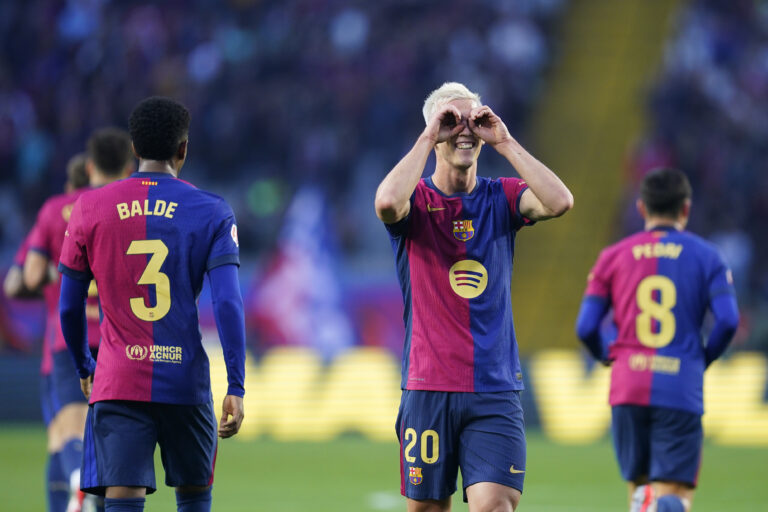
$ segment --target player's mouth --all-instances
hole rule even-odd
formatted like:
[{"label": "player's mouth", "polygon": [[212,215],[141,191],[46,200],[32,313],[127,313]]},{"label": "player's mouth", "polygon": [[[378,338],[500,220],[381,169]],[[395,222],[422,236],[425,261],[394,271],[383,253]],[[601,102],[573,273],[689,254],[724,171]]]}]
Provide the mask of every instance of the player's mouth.
[{"label": "player's mouth", "polygon": [[457,141],[455,144],[455,148],[459,150],[469,150],[473,149],[476,145],[476,141]]}]

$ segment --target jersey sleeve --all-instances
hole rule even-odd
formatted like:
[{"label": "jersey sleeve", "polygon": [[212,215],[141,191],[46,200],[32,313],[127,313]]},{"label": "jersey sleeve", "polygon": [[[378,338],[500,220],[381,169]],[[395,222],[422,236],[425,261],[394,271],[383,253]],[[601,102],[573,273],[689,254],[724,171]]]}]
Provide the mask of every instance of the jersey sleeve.
[{"label": "jersey sleeve", "polygon": [[719,295],[724,294],[735,294],[731,270],[727,266],[720,254],[716,251],[714,251],[708,274],[708,289],[710,300]]},{"label": "jersey sleeve", "polygon": [[234,214],[231,208],[225,201],[221,200],[218,206],[216,219],[217,219],[213,241],[209,254],[206,267],[208,271],[221,265],[230,264],[240,265],[239,254],[239,244],[237,228]]},{"label": "jersey sleeve", "polygon": [[410,199],[410,209],[408,214],[403,219],[391,224],[384,223],[386,229],[391,238],[395,239],[403,237],[407,234],[415,203],[415,190]]},{"label": "jersey sleeve", "polygon": [[606,299],[610,299],[611,280],[610,269],[609,265],[610,261],[610,254],[606,249],[600,253],[597,261],[590,271],[587,278],[587,284],[585,296],[598,297]]},{"label": "jersey sleeve", "polygon": [[516,178],[500,178],[506,198],[509,204],[511,216],[515,230],[519,230],[520,228],[534,224],[535,222],[523,216],[520,212],[520,202],[523,193],[528,187],[524,180]]},{"label": "jersey sleeve", "polygon": [[90,281],[93,277],[89,264],[86,246],[87,238],[82,212],[81,199],[78,199],[74,204],[68,225],[65,234],[59,263],[58,267],[60,272],[78,280]]},{"label": "jersey sleeve", "polygon": [[47,227],[49,223],[47,221],[49,210],[46,203],[39,212],[35,223],[27,237],[28,249],[38,252],[49,258],[51,253],[50,244],[50,231]]}]

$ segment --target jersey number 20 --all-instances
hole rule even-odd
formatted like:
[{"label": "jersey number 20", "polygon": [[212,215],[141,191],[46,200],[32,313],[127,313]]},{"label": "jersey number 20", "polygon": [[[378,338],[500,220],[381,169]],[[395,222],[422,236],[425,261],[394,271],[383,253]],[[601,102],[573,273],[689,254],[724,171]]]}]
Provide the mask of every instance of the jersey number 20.
[{"label": "jersey number 20", "polygon": [[[671,308],[676,305],[677,291],[674,282],[665,276],[657,275],[645,277],[639,284],[636,291],[636,302],[641,312],[636,316],[636,334],[638,339],[643,345],[654,348],[660,348],[669,344],[674,337],[676,330],[676,320]],[[658,333],[652,331],[652,319],[659,323]],[[659,299],[654,298],[659,293]]]},{"label": "jersey number 20", "polygon": [[151,254],[151,257],[137,284],[142,285],[155,285],[156,306],[147,308],[144,297],[134,297],[130,299],[130,306],[134,315],[143,321],[158,321],[168,313],[171,305],[170,284],[168,276],[159,270],[169,253],[168,249],[162,240],[133,240],[125,253],[129,255],[144,254]]}]

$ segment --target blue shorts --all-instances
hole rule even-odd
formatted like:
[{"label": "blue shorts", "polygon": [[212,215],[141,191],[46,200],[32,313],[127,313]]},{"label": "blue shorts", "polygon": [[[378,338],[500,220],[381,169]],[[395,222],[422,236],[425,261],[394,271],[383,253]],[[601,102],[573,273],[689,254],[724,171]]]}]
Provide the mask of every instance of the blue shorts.
[{"label": "blue shorts", "polygon": [[59,411],[61,407],[58,401],[58,398],[53,388],[53,381],[52,377],[49,373],[48,375],[41,375],[40,387],[41,410],[44,423],[47,427]]},{"label": "blue shorts", "polygon": [[212,484],[217,444],[217,424],[211,403],[196,405],[184,405],[129,401],[99,401],[89,407],[85,430],[83,464],[81,471],[81,490],[93,494],[104,495],[107,487],[116,486],[146,487],[148,494],[156,490],[154,467],[154,452],[156,444],[160,445],[162,462],[166,475],[165,484],[172,487],[187,486],[207,486]]},{"label": "blue shorts", "polygon": [[633,481],[645,476],[651,481],[663,481],[683,483],[692,487],[696,486],[701,457],[703,431],[700,415],[685,411],[661,407],[629,405],[617,405],[612,408],[612,428],[614,445],[622,476],[626,481]]},{"label": "blue shorts", "polygon": [[418,500],[447,498],[455,492],[459,467],[462,473],[465,502],[467,487],[478,482],[492,482],[515,488],[522,492],[526,465],[526,447],[523,414],[518,391],[485,393],[447,392],[403,390],[396,426],[397,435],[400,442],[401,492],[406,497]]},{"label": "blue shorts", "polygon": [[[52,356],[53,362],[52,370],[51,374],[53,382],[53,390],[60,408],[72,403],[78,403],[87,404],[87,400],[84,395],[81,388],[79,375],[77,373],[71,356],[68,350],[54,352]],[[97,349],[91,349],[92,356],[95,360],[97,356]]]}]

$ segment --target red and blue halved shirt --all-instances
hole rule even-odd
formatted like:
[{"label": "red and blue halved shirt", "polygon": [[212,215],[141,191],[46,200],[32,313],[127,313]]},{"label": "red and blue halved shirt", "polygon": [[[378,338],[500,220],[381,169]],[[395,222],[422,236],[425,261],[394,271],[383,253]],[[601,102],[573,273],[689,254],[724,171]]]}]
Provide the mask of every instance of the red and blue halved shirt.
[{"label": "red and blue halved shirt", "polygon": [[513,323],[510,286],[512,275],[515,235],[520,228],[533,223],[519,213],[519,201],[527,186],[524,181],[514,178],[491,179],[479,177],[473,192],[447,196],[437,189],[430,178],[421,179],[412,196],[409,215],[397,223],[386,225],[395,255],[397,272],[404,299],[404,319],[406,331],[403,355],[401,385],[402,389],[465,392],[492,392],[524,389]]},{"label": "red and blue halved shirt", "polygon": [[[91,402],[103,400],[126,400],[184,404],[200,404],[211,400],[209,362],[201,342],[197,302],[206,272],[220,265],[240,263],[234,213],[223,199],[167,174],[142,172],[82,195],[73,208],[60,260],[60,270],[72,279],[96,279],[103,316],[100,329],[102,338],[95,372]],[[228,374],[236,375],[242,390],[244,360],[228,363]]]},{"label": "red and blue halved shirt", "polygon": [[712,298],[724,293],[735,294],[730,272],[714,246],[694,234],[669,227],[659,227],[632,235],[603,250],[589,275],[585,295],[609,301],[613,309],[613,320],[618,330],[617,337],[609,348],[609,359],[613,360],[609,401],[611,405],[629,404],[658,406],[684,410],[698,414],[703,414],[703,374],[706,366],[701,327]]}]

